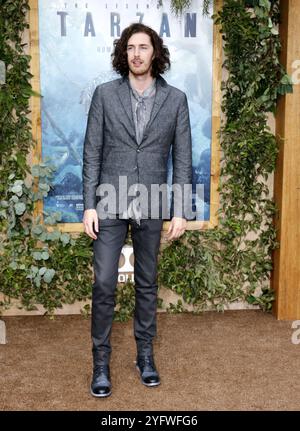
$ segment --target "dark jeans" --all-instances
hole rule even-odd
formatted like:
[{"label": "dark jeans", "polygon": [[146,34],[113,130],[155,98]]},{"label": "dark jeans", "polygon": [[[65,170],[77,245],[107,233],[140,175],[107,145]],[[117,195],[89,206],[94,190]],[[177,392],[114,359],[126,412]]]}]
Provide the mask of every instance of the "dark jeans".
[{"label": "dark jeans", "polygon": [[118,276],[118,267],[121,250],[125,241],[129,225],[131,225],[132,238],[134,253],[135,306],[134,321],[134,335],[137,347],[137,352],[152,353],[152,340],[156,333],[157,285],[157,258],[159,250],[161,231],[163,223],[163,219],[142,219],[140,226],[133,219],[109,219],[99,220],[99,233],[93,243],[94,255],[93,259],[94,271],[94,280],[92,296],[92,322],[91,326],[92,346],[94,365],[105,364],[109,363],[111,351],[110,337],[115,305],[115,292]]}]

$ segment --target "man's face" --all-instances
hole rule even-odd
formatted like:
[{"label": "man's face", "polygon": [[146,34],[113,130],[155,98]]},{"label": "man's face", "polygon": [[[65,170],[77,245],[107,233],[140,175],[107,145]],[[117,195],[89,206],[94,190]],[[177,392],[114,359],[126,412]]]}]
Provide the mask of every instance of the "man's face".
[{"label": "man's face", "polygon": [[151,43],[151,40],[149,35],[145,33],[134,33],[129,39],[127,45],[127,55],[129,68],[132,74],[137,75],[148,75],[151,71],[151,65],[154,58],[154,49]]}]

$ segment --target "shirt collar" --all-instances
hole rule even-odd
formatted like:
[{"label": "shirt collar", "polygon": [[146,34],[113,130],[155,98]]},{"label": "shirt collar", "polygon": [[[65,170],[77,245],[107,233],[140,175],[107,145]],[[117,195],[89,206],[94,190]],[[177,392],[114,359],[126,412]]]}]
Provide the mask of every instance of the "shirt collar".
[{"label": "shirt collar", "polygon": [[141,94],[135,89],[132,86],[128,76],[127,77],[126,76],[127,80],[129,86],[132,91],[132,92],[136,98],[144,98],[142,99],[149,97],[156,86],[156,78],[153,78],[153,80],[151,84],[144,90],[142,94]]}]

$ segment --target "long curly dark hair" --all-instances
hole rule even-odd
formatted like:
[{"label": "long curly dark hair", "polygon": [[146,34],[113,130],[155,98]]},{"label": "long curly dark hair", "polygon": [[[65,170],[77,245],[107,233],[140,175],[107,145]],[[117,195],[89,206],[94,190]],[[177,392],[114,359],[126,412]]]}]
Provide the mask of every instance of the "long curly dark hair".
[{"label": "long curly dark hair", "polygon": [[170,54],[168,48],[163,43],[163,41],[155,31],[150,27],[140,23],[133,23],[122,31],[121,37],[119,39],[115,39],[113,43],[114,47],[114,51],[111,55],[113,69],[122,76],[127,76],[129,73],[129,69],[127,57],[127,45],[128,41],[133,34],[141,32],[149,35],[154,51],[155,57],[152,62],[151,75],[156,78],[159,74],[163,74],[165,71],[170,69]]}]

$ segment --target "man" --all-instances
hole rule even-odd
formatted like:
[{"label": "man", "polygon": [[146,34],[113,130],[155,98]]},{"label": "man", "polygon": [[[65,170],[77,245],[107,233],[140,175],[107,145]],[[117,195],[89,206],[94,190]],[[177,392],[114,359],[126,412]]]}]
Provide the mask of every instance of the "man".
[{"label": "man", "polygon": [[[111,347],[110,338],[115,302],[115,290],[117,282],[119,257],[130,225],[135,258],[134,263],[135,295],[134,333],[137,349],[136,366],[143,384],[150,387],[160,385],[160,378],[154,360],[153,339],[156,334],[157,279],[157,259],[164,216],[160,196],[158,202],[148,192],[154,184],[161,185],[167,182],[167,164],[169,152],[172,147],[173,167],[173,183],[183,188],[184,184],[192,184],[192,156],[190,123],[186,93],[166,83],[161,74],[170,67],[169,52],[156,32],[149,27],[139,23],[135,23],[124,29],[119,40],[115,40],[112,67],[123,77],[98,85],[92,97],[84,143],[83,166],[84,227],[87,234],[93,239],[94,263],[94,280],[92,298],[92,323],[91,328],[93,360],[93,375],[91,385],[91,394],[99,398],[111,395],[110,366]],[[185,197],[179,193],[172,201],[172,216],[167,234],[169,240],[174,240],[184,233],[187,223]],[[110,201],[105,215],[106,198],[100,188],[108,184],[113,188]],[[128,205],[127,197],[141,189],[140,199],[130,199]],[[123,184],[125,180],[132,193],[124,195]]]}]

